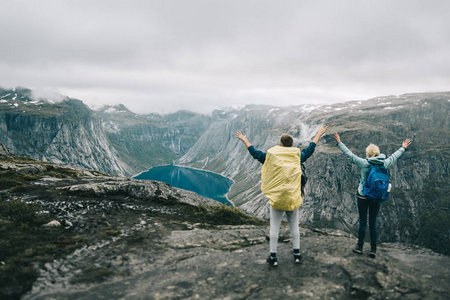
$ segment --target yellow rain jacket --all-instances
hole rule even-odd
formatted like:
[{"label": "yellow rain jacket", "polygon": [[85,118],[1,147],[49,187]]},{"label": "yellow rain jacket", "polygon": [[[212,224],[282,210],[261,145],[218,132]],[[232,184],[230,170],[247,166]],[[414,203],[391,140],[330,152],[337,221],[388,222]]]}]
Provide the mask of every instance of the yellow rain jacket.
[{"label": "yellow rain jacket", "polygon": [[278,210],[291,211],[299,208],[302,203],[301,192],[301,177],[300,154],[300,148],[276,146],[271,148],[267,151],[266,158],[261,173],[261,188],[263,193],[269,200],[272,207]]}]

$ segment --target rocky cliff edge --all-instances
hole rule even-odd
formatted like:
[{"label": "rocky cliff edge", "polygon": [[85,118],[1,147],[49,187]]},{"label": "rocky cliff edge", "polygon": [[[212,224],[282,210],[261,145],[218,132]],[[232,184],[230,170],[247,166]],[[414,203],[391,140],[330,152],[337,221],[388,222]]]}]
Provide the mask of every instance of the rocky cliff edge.
[{"label": "rocky cliff edge", "polygon": [[378,258],[354,254],[351,250],[356,242],[355,237],[337,230],[301,227],[301,249],[305,258],[302,265],[293,264],[289,230],[283,224],[278,252],[279,268],[270,267],[264,262],[268,251],[268,222],[249,217],[235,208],[227,208],[213,201],[159,182],[131,180],[91,171],[73,169],[9,155],[0,159],[1,198],[0,237],[2,247],[0,253],[0,298],[11,299],[301,299],[447,299],[449,292],[450,258],[420,247],[401,244],[380,244]]}]

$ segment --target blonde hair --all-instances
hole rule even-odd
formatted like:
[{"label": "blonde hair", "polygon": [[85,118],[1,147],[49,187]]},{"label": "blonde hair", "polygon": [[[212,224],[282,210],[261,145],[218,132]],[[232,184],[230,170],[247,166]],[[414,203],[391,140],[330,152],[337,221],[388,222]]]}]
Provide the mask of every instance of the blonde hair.
[{"label": "blonde hair", "polygon": [[366,156],[369,157],[374,157],[379,155],[380,153],[379,147],[373,144],[370,144],[366,149]]}]

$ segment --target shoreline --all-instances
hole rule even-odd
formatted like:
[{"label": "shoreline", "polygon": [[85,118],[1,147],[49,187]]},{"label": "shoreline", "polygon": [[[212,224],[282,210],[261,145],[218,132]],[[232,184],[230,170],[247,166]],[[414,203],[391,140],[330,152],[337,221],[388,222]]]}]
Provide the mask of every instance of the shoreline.
[{"label": "shoreline", "polygon": [[[136,175],[131,176],[132,179],[141,180],[148,180],[146,179],[138,179],[134,178],[144,173],[149,171],[153,168],[158,167],[175,166],[176,167],[190,169],[200,171],[207,172],[218,175],[226,179],[231,181],[230,190],[231,186],[236,182],[234,180],[223,175],[219,173],[208,170],[186,166],[175,164],[167,164],[165,165],[160,165],[152,167],[144,171],[143,171]],[[236,207],[236,206],[233,201],[231,201],[228,197],[228,191],[224,196],[226,200],[230,203],[232,207]],[[211,199],[220,203],[222,203],[220,201],[215,199],[203,196],[201,197],[203,197]]]}]

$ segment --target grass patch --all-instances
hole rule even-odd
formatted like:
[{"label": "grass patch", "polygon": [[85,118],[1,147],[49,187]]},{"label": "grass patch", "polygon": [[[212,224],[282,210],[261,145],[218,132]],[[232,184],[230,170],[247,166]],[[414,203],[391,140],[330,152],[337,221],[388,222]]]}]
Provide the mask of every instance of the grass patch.
[{"label": "grass patch", "polygon": [[239,209],[235,207],[227,206],[221,204],[211,207],[207,207],[202,205],[195,207],[193,215],[194,219],[201,223],[207,223],[213,225],[262,225],[267,223],[267,221],[257,218],[251,217],[246,214]]},{"label": "grass patch", "polygon": [[57,167],[52,166],[54,165],[50,165],[48,166],[47,167],[48,171],[44,173],[46,174],[45,175],[57,178],[78,178],[82,176],[81,172],[77,170],[69,168]]},{"label": "grass patch", "polygon": [[53,219],[51,216],[38,214],[41,205],[34,203],[26,203],[18,199],[8,201],[0,199],[0,299],[20,299],[23,294],[30,290],[38,275],[37,268],[42,266],[46,263],[61,258],[65,256],[86,243],[87,238],[66,230],[62,227],[55,228],[49,227],[42,227],[42,225]]},{"label": "grass patch", "polygon": [[0,161],[12,163],[28,163],[44,165],[49,163],[47,162],[37,161],[29,157],[24,156],[12,155],[4,158],[1,158]]},{"label": "grass patch", "polygon": [[99,237],[102,239],[109,239],[113,237],[118,236],[122,233],[121,232],[119,229],[109,228],[102,228],[102,229],[99,233]]},{"label": "grass patch", "polygon": [[37,175],[32,175],[20,173],[8,170],[4,171],[0,171],[0,190],[2,190],[10,188],[22,186],[27,182],[32,181],[37,179]]},{"label": "grass patch", "polygon": [[147,241],[149,237],[143,232],[142,232],[126,237],[125,238],[125,242],[126,240],[127,244],[134,245],[138,245],[143,243]]},{"label": "grass patch", "polygon": [[73,236],[67,231],[62,228],[49,228],[43,227],[38,222],[26,223],[18,221],[0,222],[0,255],[0,299],[20,299],[23,294],[30,290],[38,275],[37,266],[41,266],[48,262],[61,258],[70,253],[85,243],[86,238],[82,236]]},{"label": "grass patch", "polygon": [[9,201],[0,200],[0,219],[11,221],[15,221],[27,223],[38,222],[38,217],[36,213],[40,210],[40,205],[36,203],[31,203],[29,204],[17,199]]}]

